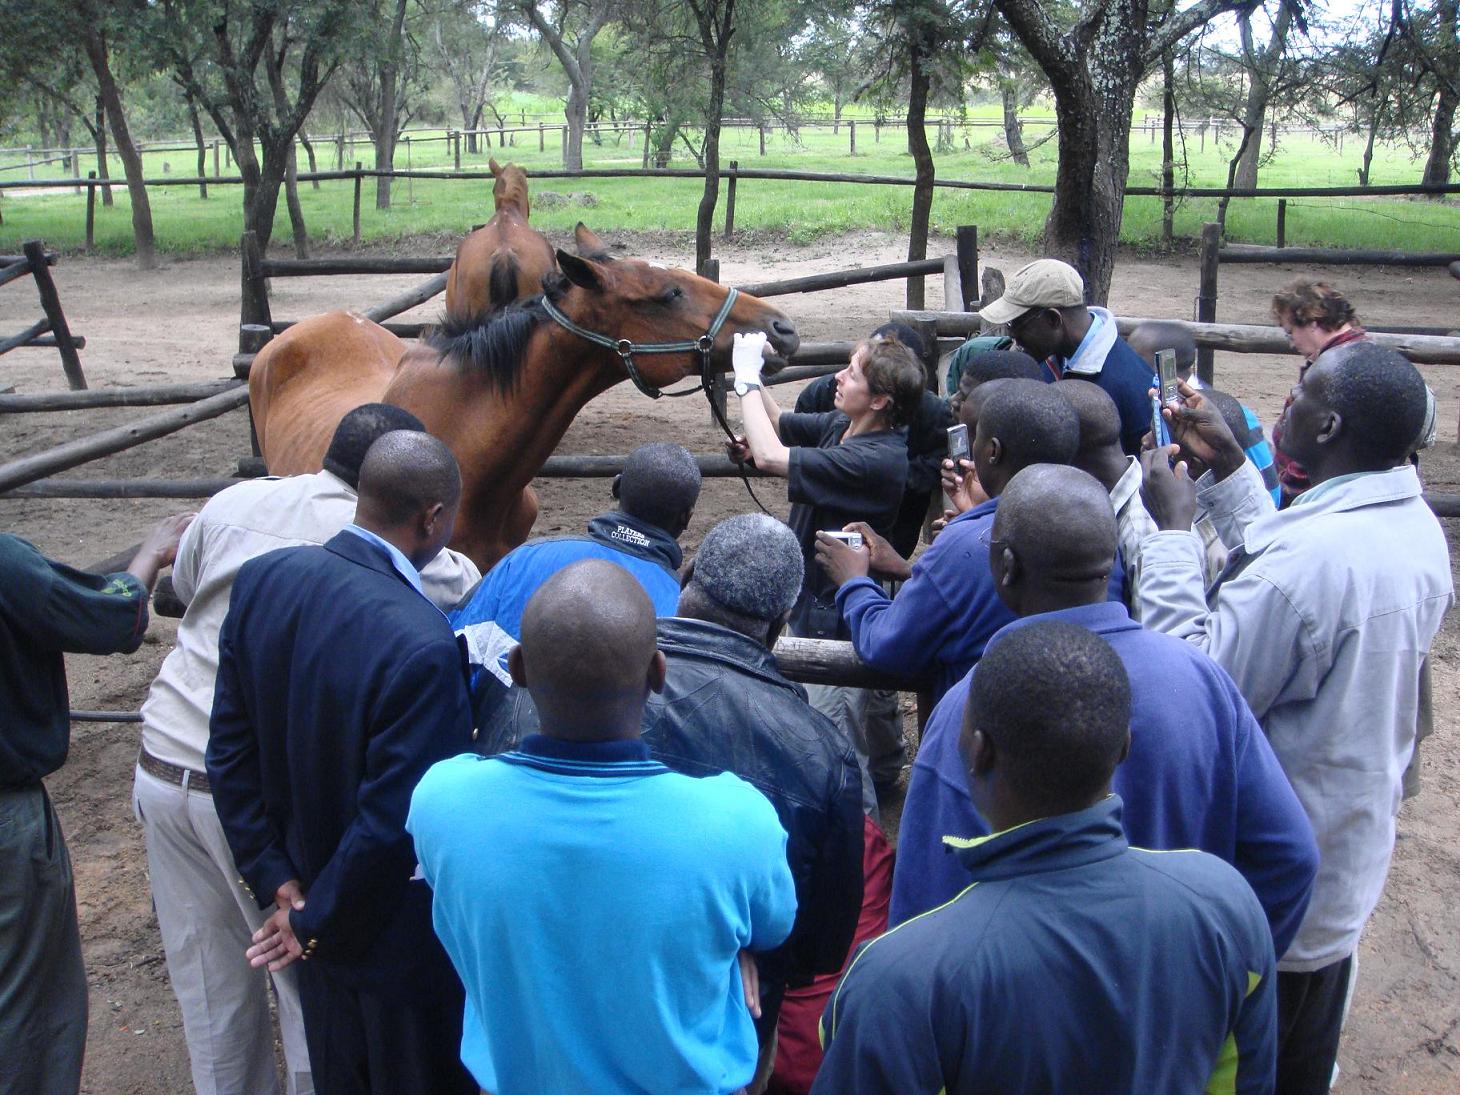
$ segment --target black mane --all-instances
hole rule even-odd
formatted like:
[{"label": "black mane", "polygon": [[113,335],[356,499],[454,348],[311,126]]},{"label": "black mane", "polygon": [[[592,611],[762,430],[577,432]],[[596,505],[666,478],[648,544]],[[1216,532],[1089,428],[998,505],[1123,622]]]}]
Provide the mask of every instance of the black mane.
[{"label": "black mane", "polygon": [[484,377],[490,386],[503,391],[510,391],[517,382],[528,341],[533,331],[547,317],[538,296],[486,315],[456,316],[447,313],[425,337],[425,342],[443,358],[450,358],[460,371],[476,373]]}]

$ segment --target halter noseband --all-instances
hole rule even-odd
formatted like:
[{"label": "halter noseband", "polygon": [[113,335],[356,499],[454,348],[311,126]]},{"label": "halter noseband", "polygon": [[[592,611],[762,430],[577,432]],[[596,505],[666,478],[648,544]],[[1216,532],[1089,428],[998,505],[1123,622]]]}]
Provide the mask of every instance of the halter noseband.
[{"label": "halter noseband", "polygon": [[[666,395],[681,396],[709,390],[710,362],[714,342],[740,294],[738,289],[732,287],[704,335],[696,339],[671,342],[638,344],[626,339],[615,339],[579,326],[545,296],[541,300],[547,315],[566,330],[592,343],[609,349],[618,354],[629,377],[639,391],[653,400]],[[639,371],[634,361],[635,354],[680,353],[697,352],[701,355],[701,382],[699,387],[679,392],[668,393],[648,383]]]}]

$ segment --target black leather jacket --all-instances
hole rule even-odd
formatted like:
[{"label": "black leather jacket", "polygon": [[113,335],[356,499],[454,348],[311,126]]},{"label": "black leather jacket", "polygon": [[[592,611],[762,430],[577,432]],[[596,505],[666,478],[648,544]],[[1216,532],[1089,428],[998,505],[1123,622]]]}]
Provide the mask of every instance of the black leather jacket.
[{"label": "black leather jacket", "polygon": [[[778,950],[759,957],[761,977],[772,986],[807,984],[814,975],[839,971],[850,948],[862,900],[863,815],[860,779],[852,744],[832,721],[809,707],[803,688],[781,677],[772,654],[763,645],[727,628],[694,619],[661,617],[657,625],[659,646],[669,665],[664,693],[649,696],[642,734],[654,757],[677,772],[699,777],[730,771],[757,788],[771,801],[788,836],[787,854],[799,905],[792,934]],[[527,692],[513,687],[480,725],[479,752],[492,753],[510,750],[538,725],[537,715]]]}]

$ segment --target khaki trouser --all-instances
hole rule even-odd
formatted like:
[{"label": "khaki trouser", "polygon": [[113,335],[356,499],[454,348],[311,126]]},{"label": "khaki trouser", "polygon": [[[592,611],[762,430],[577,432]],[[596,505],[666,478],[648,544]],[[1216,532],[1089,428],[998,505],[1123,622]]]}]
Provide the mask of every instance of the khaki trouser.
[{"label": "khaki trouser", "polygon": [[241,881],[210,795],[165,782],[137,768],[134,781],[133,810],[143,827],[152,891],[172,986],[181,1008],[194,1085],[198,1095],[275,1095],[279,1090],[268,990],[272,979],[287,1070],[289,1095],[312,1095],[313,1087],[294,970],[290,967],[273,975],[250,967],[244,953],[271,910],[260,910]]}]

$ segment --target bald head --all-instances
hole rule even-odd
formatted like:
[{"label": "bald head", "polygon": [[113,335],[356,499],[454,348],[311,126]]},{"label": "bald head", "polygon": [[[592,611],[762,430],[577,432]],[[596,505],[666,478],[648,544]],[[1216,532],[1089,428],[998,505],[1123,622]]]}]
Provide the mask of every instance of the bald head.
[{"label": "bald head", "polygon": [[370,446],[360,467],[359,480],[359,505],[384,520],[395,524],[407,520],[417,511],[438,504],[454,507],[460,496],[461,484],[458,466],[449,449],[438,439],[426,433],[410,430],[395,430],[382,435]]},{"label": "bald head", "polygon": [[1136,327],[1127,338],[1127,343],[1149,364],[1154,365],[1156,352],[1169,349],[1175,351],[1177,371],[1182,378],[1188,378],[1194,368],[1196,356],[1196,347],[1193,335],[1187,328],[1177,323],[1166,321],[1149,321]]},{"label": "bald head", "polygon": [[1079,419],[1079,457],[1099,449],[1110,448],[1120,452],[1121,426],[1118,409],[1111,398],[1099,385],[1083,379],[1071,378],[1057,382],[1055,388],[1073,407]]},{"label": "bald head", "polygon": [[1015,474],[1001,496],[993,527],[990,563],[1002,600],[1022,616],[1104,601],[1117,547],[1116,520],[1107,490],[1090,475],[1074,467],[1036,463]]},{"label": "bald head", "polygon": [[419,571],[436,556],[452,536],[461,492],[460,474],[454,457],[442,442],[425,432],[398,430],[383,434],[369,448],[360,467],[355,523],[378,535],[398,548]]},{"label": "bald head", "polygon": [[607,740],[637,736],[647,692],[663,687],[664,662],[657,650],[654,605],[630,572],[606,560],[583,560],[558,571],[528,600],[521,622],[521,643],[508,658],[513,679],[530,692],[541,718],[544,734],[575,740]]}]

